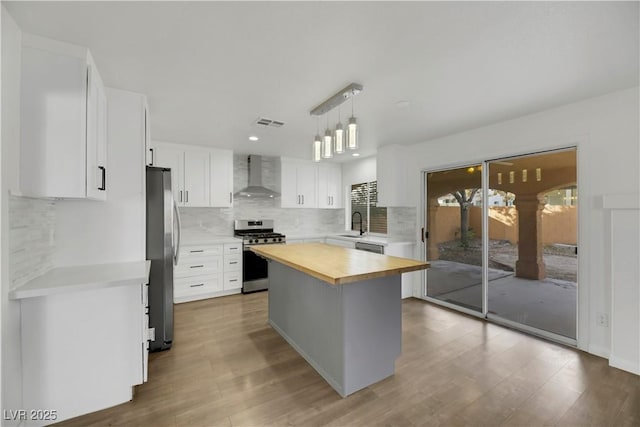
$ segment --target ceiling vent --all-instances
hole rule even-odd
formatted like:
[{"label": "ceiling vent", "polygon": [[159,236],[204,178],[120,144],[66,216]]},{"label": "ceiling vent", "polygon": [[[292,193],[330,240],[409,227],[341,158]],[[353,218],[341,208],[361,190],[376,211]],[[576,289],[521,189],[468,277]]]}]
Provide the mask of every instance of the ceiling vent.
[{"label": "ceiling vent", "polygon": [[274,120],[267,118],[261,117],[256,120],[255,124],[260,126],[278,128],[282,127],[285,123],[281,121]]}]

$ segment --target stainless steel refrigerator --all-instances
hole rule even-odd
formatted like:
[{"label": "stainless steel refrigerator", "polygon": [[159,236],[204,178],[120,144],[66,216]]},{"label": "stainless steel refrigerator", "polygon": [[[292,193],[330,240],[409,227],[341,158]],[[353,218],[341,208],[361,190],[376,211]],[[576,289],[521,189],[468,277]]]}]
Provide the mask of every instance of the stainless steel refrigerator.
[{"label": "stainless steel refrigerator", "polygon": [[151,261],[149,284],[149,325],[152,330],[149,351],[156,351],[166,350],[171,347],[173,339],[173,269],[178,259],[180,240],[180,222],[179,213],[172,194],[171,175],[171,169],[156,167],[147,167],[146,172],[146,258]]}]

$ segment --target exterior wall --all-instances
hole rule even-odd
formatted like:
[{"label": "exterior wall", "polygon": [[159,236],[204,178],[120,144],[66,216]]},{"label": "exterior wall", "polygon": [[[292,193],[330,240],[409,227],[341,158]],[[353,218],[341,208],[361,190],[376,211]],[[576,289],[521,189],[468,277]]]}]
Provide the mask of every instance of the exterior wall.
[{"label": "exterior wall", "polygon": [[[542,213],[542,243],[545,245],[557,243],[577,245],[577,210],[575,206],[546,206]],[[489,240],[507,240],[514,245],[518,243],[518,215],[516,207],[490,207],[489,212]],[[437,207],[436,222],[439,231],[436,243],[459,239],[460,217],[460,211],[458,207],[452,206]],[[482,237],[482,212],[481,207],[470,207],[469,226],[474,232],[476,237]]]}]

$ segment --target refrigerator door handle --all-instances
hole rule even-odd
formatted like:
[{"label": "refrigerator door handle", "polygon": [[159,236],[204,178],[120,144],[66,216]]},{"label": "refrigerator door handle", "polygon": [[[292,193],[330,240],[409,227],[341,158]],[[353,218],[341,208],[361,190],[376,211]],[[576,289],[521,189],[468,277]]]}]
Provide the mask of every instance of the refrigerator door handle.
[{"label": "refrigerator door handle", "polygon": [[177,224],[176,230],[174,232],[177,237],[176,242],[174,248],[174,265],[177,265],[179,261],[179,255],[181,240],[181,223],[179,211],[176,203],[172,200],[175,217]]}]

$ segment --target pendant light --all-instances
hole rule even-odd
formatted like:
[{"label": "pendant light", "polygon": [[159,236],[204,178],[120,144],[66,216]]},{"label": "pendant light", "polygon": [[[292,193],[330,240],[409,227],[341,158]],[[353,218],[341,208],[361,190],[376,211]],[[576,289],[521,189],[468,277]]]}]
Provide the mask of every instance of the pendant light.
[{"label": "pendant light", "polygon": [[[310,110],[310,114],[318,117],[323,115],[327,115],[327,125],[323,137],[318,131],[312,145],[312,159],[318,163],[322,159],[329,159],[333,157],[334,153],[338,154],[342,154],[348,150],[358,150],[358,127],[356,119],[353,113],[354,108],[353,101],[353,97],[360,93],[363,89],[363,85],[356,83],[352,83],[347,86]],[[338,112],[338,121],[335,127],[329,128],[329,120],[328,113],[333,109],[339,106],[343,103],[349,100],[351,97],[352,107],[352,114],[345,128],[341,122],[340,109]]]},{"label": "pendant light", "polygon": [[335,154],[341,154],[345,152],[345,146],[344,131],[343,126],[340,120],[340,108],[338,111],[339,115],[338,122],[335,129]]},{"label": "pendant light", "polygon": [[328,158],[332,158],[333,156],[332,137],[332,133],[329,129],[328,120],[328,113],[327,115],[327,125],[324,137],[322,144],[322,158],[326,159]]},{"label": "pendant light", "polygon": [[319,134],[319,130],[318,121],[317,119],[317,133],[314,139],[312,146],[312,157],[313,161],[317,162],[321,162],[322,148],[322,140]]},{"label": "pendant light", "polygon": [[358,148],[357,128],[357,124],[356,119],[353,114],[353,97],[351,97],[352,105],[352,116],[349,120],[347,128],[347,149],[354,150]]}]

